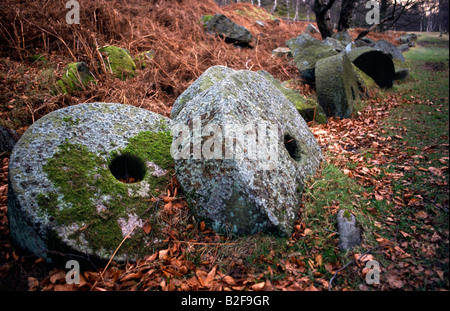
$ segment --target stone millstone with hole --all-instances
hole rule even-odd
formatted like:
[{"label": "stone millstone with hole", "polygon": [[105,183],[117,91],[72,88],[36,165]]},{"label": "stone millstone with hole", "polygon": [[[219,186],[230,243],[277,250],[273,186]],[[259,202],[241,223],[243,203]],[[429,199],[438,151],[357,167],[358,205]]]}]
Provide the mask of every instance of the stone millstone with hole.
[{"label": "stone millstone with hole", "polygon": [[[159,210],[149,199],[164,190],[170,179],[174,164],[170,154],[172,138],[170,132],[171,120],[141,108],[113,103],[92,103],[67,107],[48,114],[37,121],[26,131],[14,147],[9,164],[8,214],[11,236],[16,245],[51,262],[58,262],[58,254],[74,254],[92,260],[108,260],[124,238],[132,231],[130,238],[124,242],[114,259],[119,261],[135,259],[150,253],[155,249],[163,246],[161,232],[164,223],[159,217]],[[142,229],[145,223],[148,230],[151,226],[151,232]]]},{"label": "stone millstone with hole", "polygon": [[331,116],[345,118],[349,118],[353,111],[355,103],[359,100],[359,92],[357,79],[352,67],[352,64],[345,54],[340,54],[338,55],[319,60],[316,65],[316,86],[318,102],[321,106],[327,116]]},{"label": "stone millstone with hole", "polygon": [[308,177],[315,173],[323,157],[318,143],[295,107],[273,83],[257,72],[242,70],[238,71],[222,66],[215,66],[210,68],[191,85],[177,100],[172,111],[172,119],[174,120],[172,154],[175,159],[175,168],[178,180],[195,215],[220,233],[242,235],[263,232],[287,236],[291,234],[298,212],[302,190]]},{"label": "stone millstone with hole", "polygon": [[391,57],[387,54],[381,51],[371,47],[359,47],[353,49],[347,53],[348,58],[360,69],[369,76],[382,88],[391,88],[393,85],[395,73],[395,69],[393,61]]}]

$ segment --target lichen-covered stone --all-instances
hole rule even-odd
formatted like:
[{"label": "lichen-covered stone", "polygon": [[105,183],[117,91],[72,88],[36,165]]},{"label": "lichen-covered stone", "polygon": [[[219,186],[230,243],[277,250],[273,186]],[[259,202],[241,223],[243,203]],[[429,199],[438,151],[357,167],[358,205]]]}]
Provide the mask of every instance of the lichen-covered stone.
[{"label": "lichen-covered stone", "polygon": [[60,80],[57,81],[57,85],[62,93],[66,93],[65,94],[81,90],[90,83],[97,83],[94,77],[90,71],[87,64],[84,62],[78,62],[76,63],[72,63],[68,64],[64,70],[64,73]]},{"label": "lichen-covered stone", "polygon": [[296,91],[292,89],[286,87],[281,84],[279,80],[276,79],[266,71],[261,70],[257,72],[262,74],[265,78],[272,82],[286,97],[289,101],[290,100],[295,107],[306,122],[315,121],[320,124],[327,123],[327,119],[325,114],[322,108],[315,100],[307,98]]},{"label": "lichen-covered stone", "polygon": [[347,53],[348,58],[360,69],[369,76],[382,88],[388,88],[392,87],[394,79],[395,70],[393,61],[391,57],[383,52],[378,50],[371,47],[359,47],[353,49]]},{"label": "lichen-covered stone", "polygon": [[338,55],[319,60],[316,65],[316,86],[318,102],[321,105],[327,116],[332,116],[346,118],[350,117],[353,111],[355,103],[359,100],[359,94],[357,80],[350,61],[345,54],[340,54]]},{"label": "lichen-covered stone", "polygon": [[340,210],[337,215],[338,228],[339,234],[339,247],[342,252],[350,251],[355,247],[360,246],[361,242],[361,235],[359,230],[358,225],[354,216],[350,211],[346,210]]},{"label": "lichen-covered stone", "polygon": [[292,54],[290,49],[286,47],[278,47],[272,51],[272,56],[276,56],[278,57],[286,55],[289,57],[292,57]]},{"label": "lichen-covered stone", "polygon": [[122,80],[134,77],[136,69],[136,65],[131,56],[129,52],[125,49],[119,47],[113,46],[106,46],[99,49],[99,51],[105,56],[104,61],[106,68],[112,72],[115,76]]},{"label": "lichen-covered stone", "polygon": [[317,60],[338,54],[338,52],[332,47],[328,45],[306,33],[304,33],[299,36],[291,39],[286,42],[287,46],[290,48],[295,62],[301,74],[305,81],[310,84],[314,83],[315,79],[315,72],[314,70]]},{"label": "lichen-covered stone", "polygon": [[381,39],[371,44],[370,46],[383,52],[391,56],[391,58],[400,60],[403,62],[405,61],[403,56],[401,52],[396,46],[389,42],[383,39]]},{"label": "lichen-covered stone", "polygon": [[334,38],[328,37],[321,41],[324,43],[327,45],[328,45],[334,49],[338,52],[340,52],[344,50],[346,46],[343,42]]},{"label": "lichen-covered stone", "polygon": [[223,14],[216,14],[205,22],[204,23],[205,30],[211,33],[214,33],[224,38],[226,42],[235,43],[247,43],[251,42],[252,38],[251,33],[247,29],[242,26],[237,24]]},{"label": "lichen-covered stone", "polygon": [[[25,132],[17,143],[11,155],[9,169],[8,215],[12,240],[21,248],[45,258],[49,261],[57,259],[56,253],[76,254],[93,259],[108,260],[125,236],[136,226],[130,238],[121,246],[115,260],[134,259],[149,253],[162,245],[161,231],[163,223],[158,216],[158,208],[149,203],[150,197],[159,193],[156,189],[163,190],[167,184],[173,164],[170,152],[172,137],[170,133],[171,120],[146,110],[126,105],[102,103],[94,103],[72,106],[55,111],[39,119]],[[148,235],[140,228],[148,219],[153,229]],[[134,183],[121,182],[134,177]]]},{"label": "lichen-covered stone", "polygon": [[[244,70],[237,71],[221,67],[209,69],[194,83],[180,96],[185,99],[184,106],[172,115],[174,122],[174,128],[189,128],[190,135],[184,136],[178,131],[173,131],[174,143],[172,149],[176,154],[180,150],[188,150],[187,155],[180,157],[174,155],[177,178],[192,210],[198,218],[207,222],[215,231],[231,234],[251,234],[263,231],[283,235],[290,235],[298,211],[300,196],[306,179],[316,171],[322,159],[322,153],[314,137],[303,119],[292,104],[274,84],[258,73]],[[214,83],[203,84],[211,77],[213,72],[228,73]],[[205,151],[211,151],[211,144],[206,144],[209,148],[205,150],[205,144],[214,138],[215,158],[205,157]],[[208,126],[217,128],[214,132],[203,130]],[[258,137],[258,148],[250,143]],[[202,91],[197,89],[203,85]]]},{"label": "lichen-covered stone", "polygon": [[234,71],[232,69],[225,66],[217,65],[209,68],[196,80],[192,83],[190,87],[185,90],[176,100],[171,110],[171,118],[176,119],[178,114],[185,106],[188,102],[201,93],[205,91],[212,86],[221,80]]}]

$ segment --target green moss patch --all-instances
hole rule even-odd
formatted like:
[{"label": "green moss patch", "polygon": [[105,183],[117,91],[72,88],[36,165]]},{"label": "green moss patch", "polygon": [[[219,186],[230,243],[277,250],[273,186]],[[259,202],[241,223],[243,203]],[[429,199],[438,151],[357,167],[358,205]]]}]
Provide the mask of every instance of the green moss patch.
[{"label": "green moss patch", "polygon": [[71,63],[66,66],[64,73],[60,80],[56,82],[57,86],[62,93],[66,94],[70,93],[74,91],[79,91],[84,89],[84,87],[90,83],[96,83],[95,79],[90,72],[86,63],[82,62],[75,63]]},{"label": "green moss patch", "polygon": [[149,166],[142,181],[137,183],[127,184],[116,179],[110,171],[109,164],[118,155],[129,154],[139,158],[148,163],[152,163],[167,171],[173,167],[173,160],[170,155],[170,149],[172,138],[169,132],[142,132],[129,141],[129,145],[124,149],[109,155],[109,163],[83,146],[66,142],[60,145],[58,152],[42,167],[57,190],[44,194],[39,195],[38,202],[40,213],[47,215],[56,226],[72,226],[76,229],[68,237],[77,243],[86,243],[94,251],[100,251],[113,252],[120,243],[125,235],[137,224],[142,227],[142,220],[151,219],[153,230],[149,235],[144,235],[141,229],[136,229],[131,239],[124,244],[119,252],[131,255],[137,255],[149,249],[148,245],[155,241],[162,226],[157,216],[157,207],[152,207],[150,201],[145,199],[159,194],[167,185],[170,173],[162,175],[153,174],[154,167]]},{"label": "green moss patch", "polygon": [[107,46],[99,49],[99,51],[105,55],[104,61],[107,68],[110,69],[113,74],[120,79],[123,80],[134,77],[136,69],[136,65],[128,51],[122,48],[114,46]]}]

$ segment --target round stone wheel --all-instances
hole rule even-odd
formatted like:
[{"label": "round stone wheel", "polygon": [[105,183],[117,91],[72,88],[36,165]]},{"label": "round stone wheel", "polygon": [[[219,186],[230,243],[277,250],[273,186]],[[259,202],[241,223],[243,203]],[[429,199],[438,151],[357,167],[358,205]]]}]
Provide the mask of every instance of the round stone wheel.
[{"label": "round stone wheel", "polygon": [[350,117],[353,111],[355,102],[359,101],[359,93],[357,79],[352,67],[351,62],[345,54],[338,54],[340,55],[333,56],[319,60],[316,65],[316,88],[318,101],[327,116],[332,116],[346,118]]},{"label": "round stone wheel", "polygon": [[[92,103],[73,106],[57,110],[41,118],[28,129],[16,144],[10,158],[9,169],[8,214],[12,240],[17,246],[50,262],[60,260],[62,255],[77,255],[76,259],[82,258],[108,260],[125,237],[132,232],[117,252],[115,259],[119,261],[139,258],[163,246],[161,231],[164,225],[158,215],[158,207],[152,205],[150,198],[160,193],[167,185],[173,171],[173,160],[170,154],[172,138],[170,131],[172,120],[155,113],[133,106],[111,103]],[[151,231],[141,229],[145,223]]]}]

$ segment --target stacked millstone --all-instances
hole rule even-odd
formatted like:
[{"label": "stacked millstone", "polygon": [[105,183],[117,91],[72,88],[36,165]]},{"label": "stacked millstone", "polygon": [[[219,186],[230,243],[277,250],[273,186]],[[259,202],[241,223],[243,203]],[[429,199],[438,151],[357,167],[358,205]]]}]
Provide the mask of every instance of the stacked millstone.
[{"label": "stacked millstone", "polygon": [[259,232],[267,232],[280,235],[290,235],[297,215],[302,191],[306,181],[317,169],[322,159],[321,150],[309,128],[294,106],[272,82],[259,73],[243,70],[238,71],[222,66],[214,66],[205,71],[175,102],[171,115],[174,122],[172,148],[177,177],[193,212],[218,232],[232,234],[253,234]]},{"label": "stacked millstone", "polygon": [[[126,240],[117,252],[115,259],[121,260],[138,258],[163,245],[161,231],[164,226],[158,215],[158,208],[149,203],[151,196],[160,194],[156,189],[164,189],[170,177],[170,171],[173,167],[173,160],[170,155],[171,136],[170,132],[171,120],[146,110],[122,104],[94,103],[73,106],[54,111],[35,122],[23,135],[15,146],[10,158],[9,171],[8,213],[11,236],[17,246],[50,261],[57,261],[59,254],[73,254],[92,259],[108,260],[124,238],[130,233],[131,239]],[[152,231],[146,232],[140,228],[148,221]]]}]

